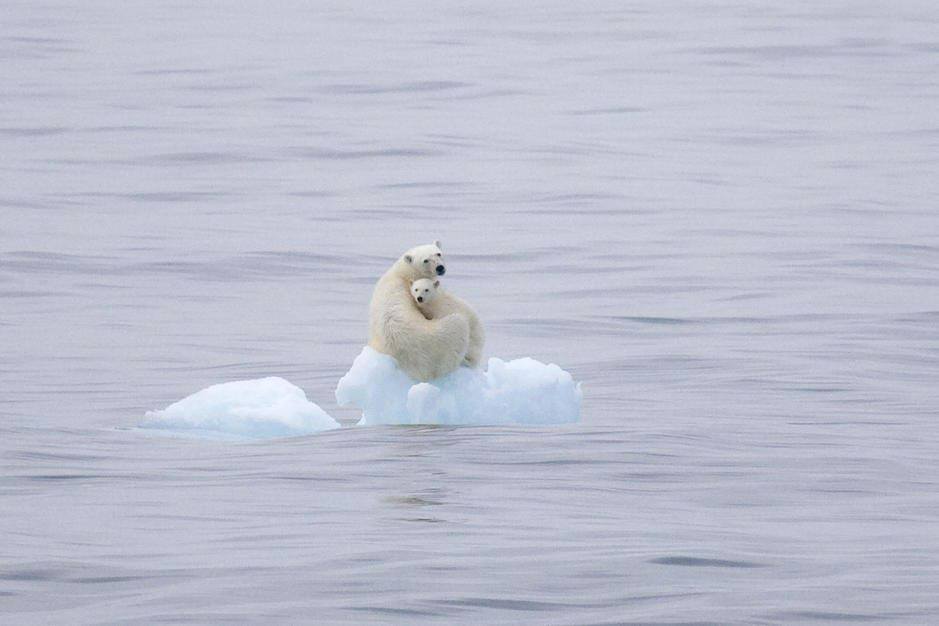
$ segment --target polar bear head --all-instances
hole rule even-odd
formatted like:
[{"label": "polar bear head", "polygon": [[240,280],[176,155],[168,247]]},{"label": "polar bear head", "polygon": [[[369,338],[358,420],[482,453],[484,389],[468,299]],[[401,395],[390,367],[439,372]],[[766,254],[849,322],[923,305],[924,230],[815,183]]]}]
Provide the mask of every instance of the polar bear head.
[{"label": "polar bear head", "polygon": [[419,306],[427,306],[434,300],[437,295],[440,284],[440,280],[424,279],[420,279],[413,282],[411,286],[411,292],[412,296]]},{"label": "polar bear head", "polygon": [[446,270],[444,262],[444,258],[441,251],[441,245],[439,241],[436,241],[432,244],[424,245],[415,247],[407,251],[403,256],[401,261],[408,266],[412,274],[418,277],[428,278],[436,276],[443,276]]}]

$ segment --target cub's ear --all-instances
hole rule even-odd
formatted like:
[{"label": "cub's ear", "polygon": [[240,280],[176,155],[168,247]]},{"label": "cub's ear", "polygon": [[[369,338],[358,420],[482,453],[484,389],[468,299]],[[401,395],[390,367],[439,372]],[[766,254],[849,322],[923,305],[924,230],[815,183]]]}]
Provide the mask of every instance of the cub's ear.
[{"label": "cub's ear", "polygon": [[411,255],[404,255],[403,260],[407,263],[409,264],[412,263],[413,259]]},{"label": "cub's ear", "polygon": [[434,288],[439,287],[440,283],[439,279],[434,282]]},{"label": "cub's ear", "polygon": [[437,248],[442,250],[442,246],[440,241],[435,239],[434,244]]}]

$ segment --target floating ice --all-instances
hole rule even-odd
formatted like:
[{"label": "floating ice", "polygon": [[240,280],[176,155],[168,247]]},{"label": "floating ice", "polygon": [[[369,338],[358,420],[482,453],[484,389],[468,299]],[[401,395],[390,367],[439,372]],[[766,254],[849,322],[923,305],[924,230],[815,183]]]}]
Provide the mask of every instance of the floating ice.
[{"label": "floating ice", "polygon": [[168,431],[178,434],[216,438],[258,439],[304,435],[324,430],[339,428],[339,424],[318,406],[308,400],[302,389],[281,378],[269,377],[259,379],[229,382],[211,386],[193,394],[161,410],[148,412],[140,427]]},{"label": "floating ice", "polygon": [[507,361],[490,357],[487,371],[483,372],[463,367],[430,383],[417,383],[401,370],[393,358],[366,346],[337,386],[336,398],[340,406],[356,406],[364,412],[358,425],[401,424],[502,425],[511,424],[558,424],[578,421],[582,395],[580,384],[574,382],[570,374],[554,364],[545,364],[530,358]]}]

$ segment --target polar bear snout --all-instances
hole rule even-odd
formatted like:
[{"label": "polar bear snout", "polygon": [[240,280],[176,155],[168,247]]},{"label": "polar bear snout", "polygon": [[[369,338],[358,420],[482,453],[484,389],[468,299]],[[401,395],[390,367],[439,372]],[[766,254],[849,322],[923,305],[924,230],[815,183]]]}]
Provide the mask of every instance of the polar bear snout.
[{"label": "polar bear snout", "polygon": [[438,265],[436,268],[436,273],[438,276],[442,276],[446,273],[446,269],[444,265]]},{"label": "polar bear snout", "polygon": [[418,302],[422,302],[424,301],[424,297],[422,296],[418,296],[417,299]]}]

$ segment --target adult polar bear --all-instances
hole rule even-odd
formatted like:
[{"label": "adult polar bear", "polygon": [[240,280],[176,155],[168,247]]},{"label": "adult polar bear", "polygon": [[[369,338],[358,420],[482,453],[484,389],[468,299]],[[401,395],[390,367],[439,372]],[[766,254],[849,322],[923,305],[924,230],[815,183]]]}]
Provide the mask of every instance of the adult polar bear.
[{"label": "adult polar bear", "polygon": [[462,314],[454,313],[439,319],[427,320],[416,306],[410,292],[412,281],[443,275],[446,270],[439,240],[431,244],[412,248],[399,258],[379,280],[374,290],[369,309],[369,346],[377,351],[394,357],[402,369],[414,379],[426,382],[440,377],[458,368],[464,360],[469,346],[469,322]]}]

